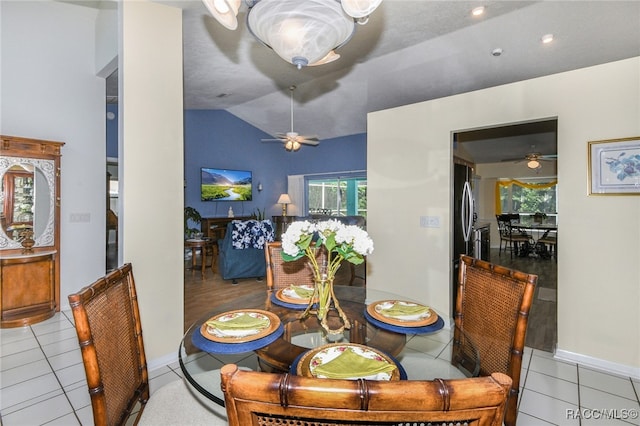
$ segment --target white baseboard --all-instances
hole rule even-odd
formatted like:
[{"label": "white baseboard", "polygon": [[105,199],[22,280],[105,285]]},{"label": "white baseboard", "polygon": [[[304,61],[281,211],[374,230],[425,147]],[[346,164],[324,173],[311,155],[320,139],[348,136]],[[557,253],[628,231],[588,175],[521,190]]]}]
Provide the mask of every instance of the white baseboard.
[{"label": "white baseboard", "polygon": [[169,365],[178,361],[177,352],[174,351],[161,357],[152,360],[148,360],[147,367],[148,371],[152,371]]},{"label": "white baseboard", "polygon": [[574,363],[597,370],[613,374],[629,377],[636,379],[640,379],[640,367],[635,367],[604,360],[589,356],[558,349],[554,353],[554,358],[562,361],[566,361]]}]

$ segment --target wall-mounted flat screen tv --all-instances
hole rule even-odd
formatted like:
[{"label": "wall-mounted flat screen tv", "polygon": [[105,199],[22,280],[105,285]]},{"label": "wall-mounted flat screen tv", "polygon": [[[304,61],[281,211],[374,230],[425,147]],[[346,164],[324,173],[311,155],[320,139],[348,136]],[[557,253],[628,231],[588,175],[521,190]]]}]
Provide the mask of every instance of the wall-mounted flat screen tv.
[{"label": "wall-mounted flat screen tv", "polygon": [[201,201],[252,201],[252,172],[243,170],[234,170],[211,168],[203,168],[201,170]]}]

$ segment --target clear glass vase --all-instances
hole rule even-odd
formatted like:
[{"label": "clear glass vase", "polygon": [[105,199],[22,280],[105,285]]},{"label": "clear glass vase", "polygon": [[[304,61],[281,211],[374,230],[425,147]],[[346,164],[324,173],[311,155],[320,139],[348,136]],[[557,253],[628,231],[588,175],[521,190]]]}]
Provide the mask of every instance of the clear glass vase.
[{"label": "clear glass vase", "polygon": [[[330,334],[340,334],[346,329],[350,329],[351,325],[349,320],[344,312],[341,308],[334,292],[334,283],[333,278],[316,278],[314,281],[314,294],[310,301],[308,306],[301,316],[301,320],[307,317],[311,314],[315,314],[323,329]],[[332,328],[328,322],[329,311],[333,309],[337,312],[341,321],[341,325],[337,328]]]}]

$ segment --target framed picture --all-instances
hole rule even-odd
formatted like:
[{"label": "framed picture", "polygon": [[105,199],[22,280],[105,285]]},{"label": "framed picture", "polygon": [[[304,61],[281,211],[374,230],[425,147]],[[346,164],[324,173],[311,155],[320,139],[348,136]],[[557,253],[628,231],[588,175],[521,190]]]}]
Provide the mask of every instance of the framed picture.
[{"label": "framed picture", "polygon": [[640,195],[640,137],[594,141],[588,142],[588,175],[589,195]]}]

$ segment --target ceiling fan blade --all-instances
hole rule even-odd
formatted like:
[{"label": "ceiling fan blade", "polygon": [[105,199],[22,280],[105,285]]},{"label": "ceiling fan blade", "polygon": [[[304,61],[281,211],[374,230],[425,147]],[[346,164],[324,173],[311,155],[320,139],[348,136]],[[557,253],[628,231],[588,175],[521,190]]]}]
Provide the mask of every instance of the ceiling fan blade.
[{"label": "ceiling fan blade", "polygon": [[318,136],[314,135],[300,135],[299,138],[309,141],[319,141],[319,140]]},{"label": "ceiling fan blade", "polygon": [[309,140],[300,140],[299,143],[307,145],[315,146],[319,145],[320,142],[319,141]]},{"label": "ceiling fan blade", "polygon": [[261,139],[262,142],[285,142],[285,141],[281,139],[274,138],[272,139]]}]

